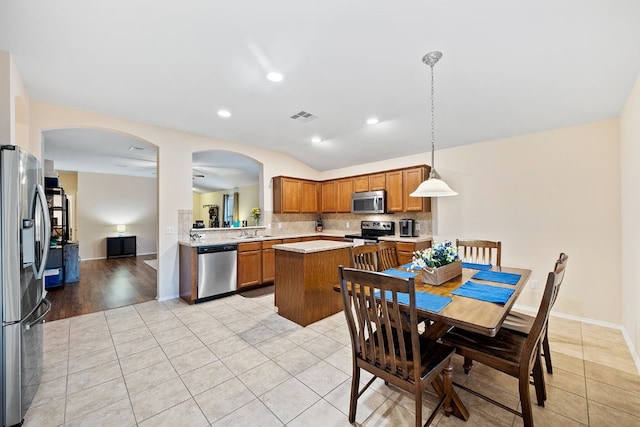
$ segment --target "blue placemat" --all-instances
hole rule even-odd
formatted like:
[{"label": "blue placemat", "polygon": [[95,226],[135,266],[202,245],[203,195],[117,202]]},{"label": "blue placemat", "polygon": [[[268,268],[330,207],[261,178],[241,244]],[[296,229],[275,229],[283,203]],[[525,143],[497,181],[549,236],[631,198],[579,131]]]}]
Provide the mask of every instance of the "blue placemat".
[{"label": "blue placemat", "polygon": [[450,293],[452,294],[472,298],[484,301],[505,304],[515,291],[515,289],[505,288],[494,286],[481,284],[468,281],[467,282],[455,290]]},{"label": "blue placemat", "polygon": [[462,262],[462,268],[474,269],[479,270],[488,270],[493,266],[490,264],[480,264],[474,263]]},{"label": "blue placemat", "polygon": [[405,271],[399,270],[393,268],[381,272],[384,274],[392,275],[394,276],[404,278],[412,278],[417,276],[419,274],[409,271]]},{"label": "blue placemat", "polygon": [[514,285],[521,279],[521,275],[512,273],[501,272],[489,271],[481,271],[472,276],[473,279],[484,280],[507,284]]},{"label": "blue placemat", "polygon": [[[416,291],[416,308],[425,310],[437,313],[452,301],[451,298],[426,292]],[[409,295],[405,293],[398,293],[398,302],[409,306]],[[392,299],[391,291],[386,291],[385,295],[387,299]],[[380,294],[378,290],[375,294],[378,298]]]},{"label": "blue placemat", "polygon": [[418,266],[411,267],[412,265],[411,261],[410,263],[409,263],[399,266],[399,268],[409,269],[414,270],[422,270],[422,268]]}]

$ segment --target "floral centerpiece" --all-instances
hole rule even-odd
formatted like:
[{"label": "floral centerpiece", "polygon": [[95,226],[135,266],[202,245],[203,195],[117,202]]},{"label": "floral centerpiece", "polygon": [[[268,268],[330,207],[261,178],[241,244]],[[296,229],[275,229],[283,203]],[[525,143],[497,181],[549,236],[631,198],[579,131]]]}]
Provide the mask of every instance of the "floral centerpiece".
[{"label": "floral centerpiece", "polygon": [[411,268],[418,267],[422,270],[422,282],[430,284],[439,285],[461,274],[462,270],[461,261],[458,254],[458,248],[453,245],[451,241],[446,241],[423,250],[414,252]]},{"label": "floral centerpiece", "polygon": [[251,210],[251,216],[253,217],[256,227],[259,223],[259,222],[261,215],[261,211],[259,207],[253,207]]}]

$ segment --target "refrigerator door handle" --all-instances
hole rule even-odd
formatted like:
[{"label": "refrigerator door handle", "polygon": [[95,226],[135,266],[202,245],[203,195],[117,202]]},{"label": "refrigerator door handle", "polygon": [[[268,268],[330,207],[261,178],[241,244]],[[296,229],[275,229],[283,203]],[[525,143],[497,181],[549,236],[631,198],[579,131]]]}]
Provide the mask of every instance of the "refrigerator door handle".
[{"label": "refrigerator door handle", "polygon": [[25,328],[27,330],[39,323],[50,311],[52,306],[51,307],[51,302],[49,301],[45,298],[43,298],[41,302],[37,307],[38,308],[43,304],[47,305],[46,306],[46,310],[39,316],[34,320],[26,325]]},{"label": "refrigerator door handle", "polygon": [[[42,225],[45,236],[41,244],[42,253],[40,259],[40,265],[36,266],[36,263],[33,264],[34,273],[37,279],[41,279],[43,275],[46,266],[49,250],[51,234],[51,230],[48,207],[44,190],[41,184],[36,185],[36,198],[40,203],[42,215]],[[34,219],[37,209],[34,203],[33,214]]]}]

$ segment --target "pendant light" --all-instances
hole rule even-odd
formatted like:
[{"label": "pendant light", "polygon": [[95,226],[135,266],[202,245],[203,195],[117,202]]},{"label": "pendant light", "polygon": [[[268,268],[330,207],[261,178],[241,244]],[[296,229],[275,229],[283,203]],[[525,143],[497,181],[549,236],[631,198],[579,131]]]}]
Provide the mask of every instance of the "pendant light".
[{"label": "pendant light", "polygon": [[433,67],[442,58],[442,53],[438,51],[434,51],[426,54],[422,59],[424,63],[430,66],[431,70],[431,158],[431,169],[428,179],[420,184],[416,190],[409,195],[412,197],[440,197],[457,195],[458,193],[454,191],[443,181],[436,178],[434,162],[435,140],[435,120],[434,97],[434,78]]}]

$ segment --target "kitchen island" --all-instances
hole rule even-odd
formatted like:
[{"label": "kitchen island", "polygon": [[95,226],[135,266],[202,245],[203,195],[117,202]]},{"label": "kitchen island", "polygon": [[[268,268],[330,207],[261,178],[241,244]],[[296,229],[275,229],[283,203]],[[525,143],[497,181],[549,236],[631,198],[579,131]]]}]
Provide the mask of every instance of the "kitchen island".
[{"label": "kitchen island", "polygon": [[342,310],[341,295],[332,289],[339,283],[338,269],[340,265],[349,266],[352,243],[317,240],[303,242],[274,245],[275,253],[275,304],[280,315],[301,325],[305,326],[338,312]]}]

